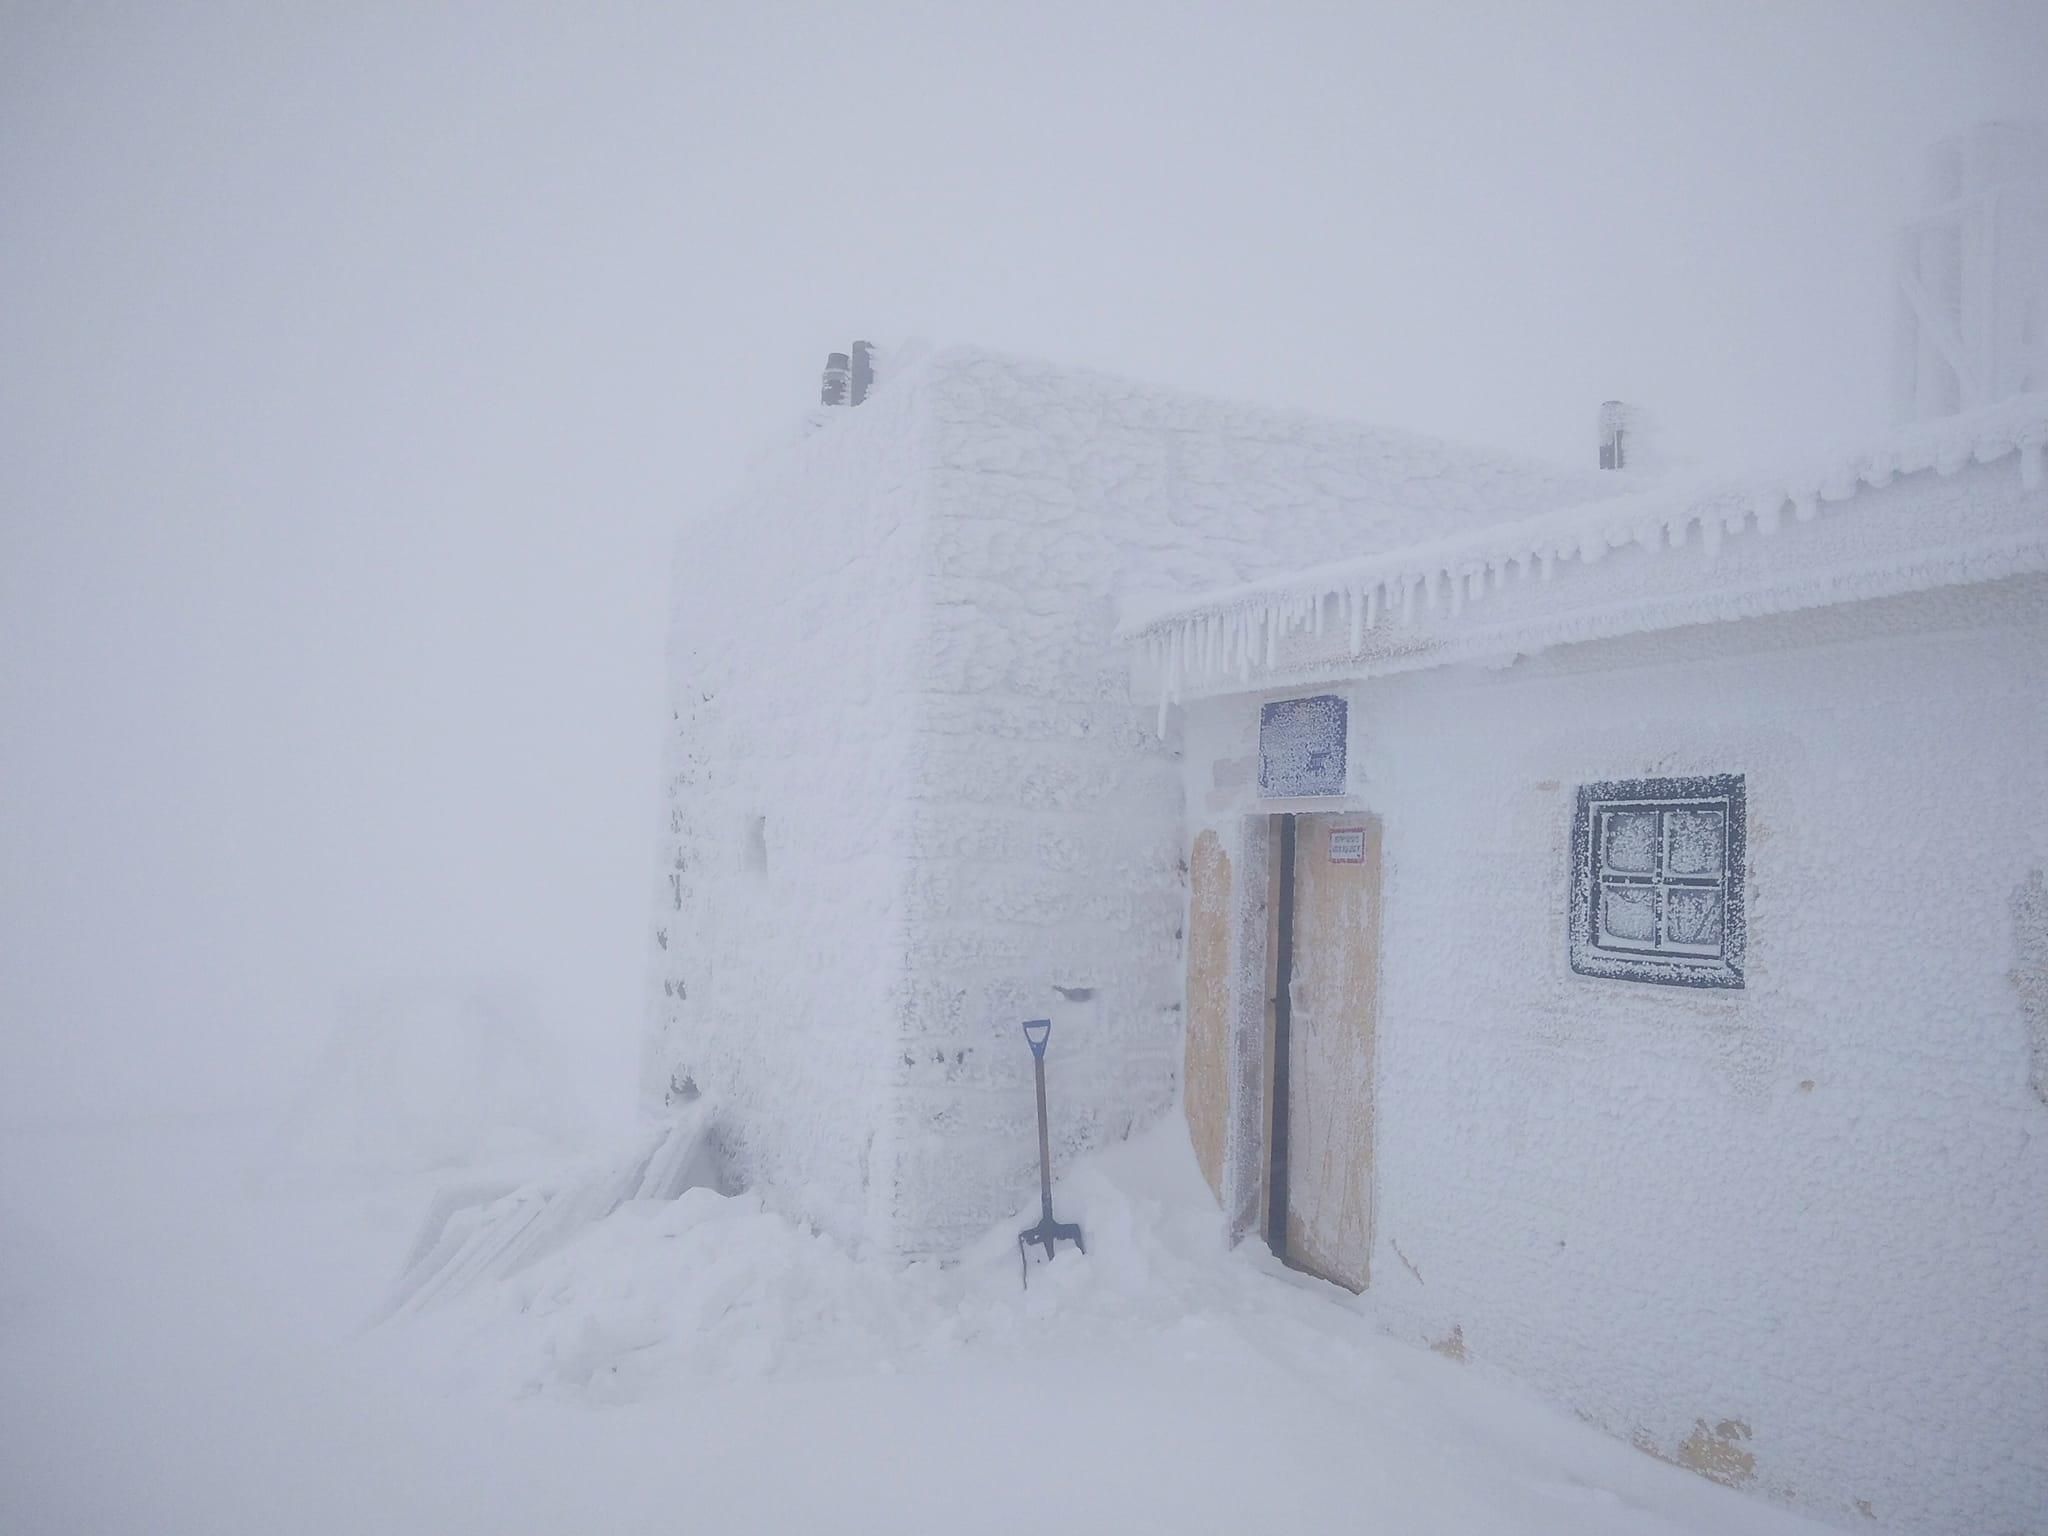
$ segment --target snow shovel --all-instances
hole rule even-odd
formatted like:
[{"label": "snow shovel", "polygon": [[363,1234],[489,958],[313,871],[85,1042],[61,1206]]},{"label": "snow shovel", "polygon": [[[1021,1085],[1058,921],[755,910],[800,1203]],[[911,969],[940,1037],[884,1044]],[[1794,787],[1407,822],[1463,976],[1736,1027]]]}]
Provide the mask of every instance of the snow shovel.
[{"label": "snow shovel", "polygon": [[1052,1206],[1044,1055],[1051,1027],[1050,1019],[1024,1021],[1023,1029],[1034,1058],[1038,1137],[1041,1168],[1042,1219],[1037,1225],[1020,1232],[1018,1239],[1023,1285],[1028,1290],[1028,1245],[1035,1243],[1043,1247],[1048,1261],[1054,1256],[1056,1241],[1069,1240],[1085,1255],[1085,1242],[1079,1224],[1056,1222]]}]

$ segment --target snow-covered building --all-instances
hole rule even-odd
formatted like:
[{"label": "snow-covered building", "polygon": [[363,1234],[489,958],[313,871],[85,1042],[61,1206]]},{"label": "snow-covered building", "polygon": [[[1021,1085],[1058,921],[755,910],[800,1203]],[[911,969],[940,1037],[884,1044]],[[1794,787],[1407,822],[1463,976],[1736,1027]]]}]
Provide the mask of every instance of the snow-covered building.
[{"label": "snow-covered building", "polygon": [[[1957,414],[1910,424],[1870,451],[1792,473],[1658,485],[961,349],[901,360],[761,466],[740,497],[694,522],[676,575],[672,751],[646,1082],[651,1097],[712,1096],[733,1172],[845,1237],[914,1255],[950,1253],[1031,1201],[1036,1149],[1024,1019],[1049,1014],[1056,1161],[1179,1111],[1220,1205],[1219,1235],[1263,1237],[1293,1263],[1363,1293],[1388,1329],[1527,1381],[1648,1452],[1826,1514],[1910,1530],[2048,1530],[2048,527],[2048,376]],[[2048,336],[2048,301],[2022,318]]]}]

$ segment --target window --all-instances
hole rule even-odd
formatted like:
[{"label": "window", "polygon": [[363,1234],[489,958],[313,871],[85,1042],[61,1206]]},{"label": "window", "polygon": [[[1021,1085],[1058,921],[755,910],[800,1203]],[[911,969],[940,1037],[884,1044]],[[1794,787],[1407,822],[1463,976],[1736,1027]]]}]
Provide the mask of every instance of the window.
[{"label": "window", "polygon": [[1332,796],[1345,793],[1347,700],[1333,694],[1270,702],[1262,707],[1260,725],[1260,789],[1266,797]]},{"label": "window", "polygon": [[1572,970],[1584,975],[1655,983],[1711,987],[1742,987],[1746,933],[1743,898],[1745,847],[1744,779],[1739,774],[1708,777],[1632,780],[1582,786],[1578,793],[1573,839],[1574,871],[1570,931]]}]

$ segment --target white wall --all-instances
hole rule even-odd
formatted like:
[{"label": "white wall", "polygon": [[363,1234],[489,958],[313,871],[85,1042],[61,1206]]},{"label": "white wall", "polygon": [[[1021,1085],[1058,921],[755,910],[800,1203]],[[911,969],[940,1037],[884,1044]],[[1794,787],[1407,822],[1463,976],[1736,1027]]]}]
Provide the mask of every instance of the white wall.
[{"label": "white wall", "polygon": [[[1351,686],[1352,803],[1384,816],[1386,861],[1373,1304],[1394,1331],[1435,1343],[1458,1331],[1470,1357],[1535,1383],[1596,1423],[1668,1457],[1753,1455],[1753,1486],[1822,1514],[1917,1532],[2042,1531],[2048,1497],[2048,1107],[2029,1084],[2030,1039],[2021,1001],[2020,893],[2048,864],[2048,580],[2021,580],[1570,648],[1499,670],[1445,669]],[[1566,921],[1573,794],[1589,780],[1734,771],[1748,780],[1748,985],[1716,993],[1583,978],[1568,969]],[[1256,697],[1196,704],[1186,721],[1189,819],[1233,837],[1255,801]]]},{"label": "white wall", "polygon": [[[1205,586],[1333,557],[1368,539],[1408,539],[1575,498],[1608,482],[1411,436],[1177,393],[961,348],[931,360],[929,598],[916,645],[917,728],[910,794],[909,978],[901,1048],[891,1061],[892,1231],[908,1250],[947,1252],[1029,1201],[1036,1185],[1035,1121],[1022,1019],[1055,1016],[1048,1065],[1056,1160],[1125,1135],[1173,1102],[1181,1060],[1182,815],[1174,743],[1157,738],[1155,706],[1133,696],[1128,658],[1113,642],[1113,595],[1151,585]],[[1094,990],[1090,1008],[1063,1007],[1054,986]]]},{"label": "white wall", "polygon": [[656,1104],[684,1076],[719,1102],[734,1174],[849,1238],[872,1232],[880,1098],[902,994],[910,648],[919,593],[924,483],[921,390],[908,381],[853,410],[843,410],[768,460],[731,504],[701,511],[684,532],[676,571],[670,648],[672,717],[654,908],[653,992],[643,1088]]}]

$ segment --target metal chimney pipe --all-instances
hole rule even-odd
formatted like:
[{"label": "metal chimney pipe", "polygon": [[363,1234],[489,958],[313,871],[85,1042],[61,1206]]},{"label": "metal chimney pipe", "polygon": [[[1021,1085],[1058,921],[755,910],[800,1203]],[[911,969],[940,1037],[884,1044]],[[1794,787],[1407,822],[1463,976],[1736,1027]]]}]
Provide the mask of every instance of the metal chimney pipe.
[{"label": "metal chimney pipe", "polygon": [[1622,401],[1610,400],[1601,404],[1599,415],[1599,467],[1604,470],[1621,470],[1627,466],[1631,420],[1630,408]]},{"label": "metal chimney pipe", "polygon": [[847,402],[849,387],[849,359],[846,353],[832,351],[829,355],[823,373],[821,392],[821,403],[828,407],[844,406]]},{"label": "metal chimney pipe", "polygon": [[874,382],[873,349],[869,341],[857,340],[852,344],[850,373],[851,403],[856,406],[862,403],[872,391]]}]

